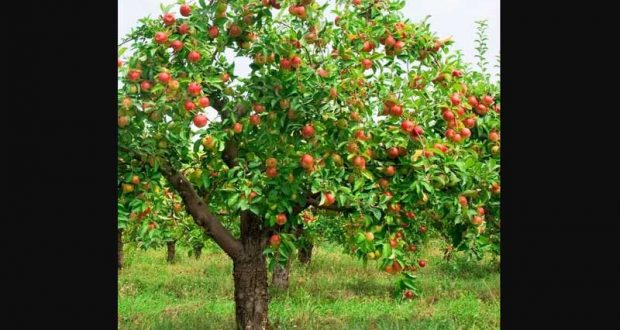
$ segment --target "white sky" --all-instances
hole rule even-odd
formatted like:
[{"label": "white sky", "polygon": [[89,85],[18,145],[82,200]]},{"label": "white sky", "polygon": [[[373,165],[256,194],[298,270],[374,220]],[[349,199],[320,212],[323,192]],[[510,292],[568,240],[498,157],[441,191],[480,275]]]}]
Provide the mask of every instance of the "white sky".
[{"label": "white sky", "polygon": [[[488,41],[487,61],[491,67],[488,68],[491,74],[495,75],[499,70],[494,67],[497,62],[496,57],[500,51],[500,0],[408,0],[403,12],[405,16],[415,22],[420,22],[426,15],[431,15],[429,20],[432,30],[437,33],[439,37],[446,37],[452,35],[455,42],[452,48],[461,50],[467,62],[475,63],[475,48],[476,30],[475,21],[485,19],[489,22],[487,31]],[[119,0],[118,35],[119,42],[137,23],[138,19],[149,15],[155,17],[161,14],[159,3],[169,4],[174,2],[171,0]],[[242,58],[236,61],[235,74],[244,76],[249,73],[249,60]],[[230,59],[234,58],[231,52],[226,52]],[[178,15],[178,7],[175,7],[174,13]]]}]

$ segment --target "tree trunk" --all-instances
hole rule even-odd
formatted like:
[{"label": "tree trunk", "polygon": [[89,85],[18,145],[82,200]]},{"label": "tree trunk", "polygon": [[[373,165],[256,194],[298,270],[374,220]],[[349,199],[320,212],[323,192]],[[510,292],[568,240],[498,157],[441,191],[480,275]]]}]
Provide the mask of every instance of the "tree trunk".
[{"label": "tree trunk", "polygon": [[268,239],[265,231],[261,229],[263,219],[255,215],[248,211],[243,211],[241,215],[241,240],[243,248],[238,258],[233,259],[233,271],[235,291],[236,317],[237,328],[245,330],[259,330],[267,329],[268,323],[268,308],[267,271],[265,258],[263,251]]},{"label": "tree trunk", "polygon": [[311,261],[313,249],[313,244],[309,243],[307,246],[299,248],[298,255],[299,262],[306,265],[310,263]]},{"label": "tree trunk", "polygon": [[195,246],[194,249],[194,255],[197,260],[200,258],[202,250],[203,247],[201,246]]},{"label": "tree trunk", "polygon": [[272,285],[280,289],[284,290],[288,289],[289,284],[290,266],[290,259],[286,266],[282,266],[281,264],[277,264],[274,269],[272,279]]},{"label": "tree trunk", "polygon": [[118,229],[117,234],[117,244],[118,264],[118,269],[122,269],[123,265],[123,256],[124,258],[123,251],[122,233],[122,229]]},{"label": "tree trunk", "polygon": [[176,249],[175,246],[175,241],[169,241],[165,244],[167,244],[167,262],[171,264],[175,262]]}]

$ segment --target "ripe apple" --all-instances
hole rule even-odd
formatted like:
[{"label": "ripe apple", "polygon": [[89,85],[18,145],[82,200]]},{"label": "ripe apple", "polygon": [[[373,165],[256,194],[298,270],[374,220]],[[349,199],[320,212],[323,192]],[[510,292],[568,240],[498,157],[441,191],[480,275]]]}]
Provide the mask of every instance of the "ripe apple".
[{"label": "ripe apple", "polygon": [[140,85],[141,90],[144,91],[149,91],[151,88],[151,84],[150,82],[145,80],[146,81],[143,81]]},{"label": "ripe apple", "polygon": [[399,117],[400,116],[403,114],[403,110],[401,106],[397,105],[395,105],[390,108],[390,114],[393,116]]},{"label": "ripe apple", "polygon": [[363,44],[362,51],[365,52],[369,52],[373,50],[374,49],[374,45],[373,43],[369,41],[365,41]]},{"label": "ripe apple", "polygon": [[202,89],[202,88],[199,84],[192,82],[190,83],[189,84],[187,90],[189,94],[195,96],[199,95]]},{"label": "ripe apple", "polygon": [[466,197],[464,196],[459,196],[458,202],[463,206],[467,206],[468,205],[468,201]]},{"label": "ripe apple", "polygon": [[201,57],[200,53],[199,53],[196,51],[190,51],[187,57],[187,58],[191,63],[195,63],[199,61]]},{"label": "ripe apple", "polygon": [[415,126],[411,133],[410,133],[412,137],[418,137],[422,135],[423,133],[424,132],[422,127],[418,125],[419,126]]},{"label": "ripe apple", "polygon": [[481,225],[483,221],[482,217],[481,217],[477,215],[472,218],[471,223],[476,226],[477,226]]},{"label": "ripe apple", "polygon": [[419,229],[421,233],[426,233],[427,231],[427,227],[423,225],[419,227]]},{"label": "ripe apple", "polygon": [[445,136],[449,139],[453,139],[453,138],[456,133],[453,129],[448,129],[447,131],[446,129]]},{"label": "ripe apple", "polygon": [[281,213],[276,216],[276,223],[279,225],[283,225],[287,222],[287,218],[285,214]]},{"label": "ripe apple", "polygon": [[242,124],[238,123],[235,123],[233,126],[233,131],[238,134],[242,132],[243,128]]},{"label": "ripe apple", "polygon": [[470,137],[471,135],[471,130],[470,132],[469,128],[463,127],[460,131],[460,135],[464,138],[466,139]]},{"label": "ripe apple", "polygon": [[324,193],[325,201],[324,205],[328,206],[334,204],[335,202],[335,196],[330,192]]},{"label": "ripe apple", "polygon": [[129,118],[126,116],[119,116],[118,119],[118,126],[122,128],[126,127],[127,126],[129,122]]},{"label": "ripe apple", "polygon": [[327,78],[329,74],[325,69],[321,68],[318,68],[320,69],[316,69],[318,70],[316,71],[319,76],[323,78]]},{"label": "ripe apple", "polygon": [[427,262],[424,260],[419,260],[418,265],[422,268],[424,268],[426,266]]},{"label": "ripe apple", "polygon": [[187,100],[184,104],[184,108],[188,111],[191,111],[195,109],[195,105],[191,100]]},{"label": "ripe apple", "polygon": [[205,96],[206,97],[201,97],[199,100],[199,105],[203,108],[209,107],[210,105],[210,100],[209,98]]},{"label": "ripe apple", "polygon": [[181,15],[186,17],[190,16],[191,11],[191,7],[189,5],[185,4],[184,4],[180,6],[180,11]]},{"label": "ripe apple", "polygon": [[452,104],[453,105],[455,106],[460,104],[460,95],[457,93],[455,93],[451,95],[450,100]]},{"label": "ripe apple", "polygon": [[362,67],[366,70],[371,69],[372,67],[372,61],[369,59],[364,59],[361,61]]},{"label": "ripe apple", "polygon": [[365,235],[365,237],[367,241],[371,241],[374,240],[374,234],[371,232],[366,232]]},{"label": "ripe apple", "polygon": [[253,108],[256,113],[263,113],[265,109],[265,107],[263,105],[259,104],[255,104],[254,103]]},{"label": "ripe apple", "polygon": [[471,117],[463,120],[463,123],[465,127],[469,128],[473,128],[475,126],[476,122],[476,118],[475,117]]},{"label": "ripe apple", "polygon": [[378,183],[381,188],[385,190],[386,189],[387,189],[389,185],[389,181],[387,179],[383,178],[382,178],[380,179],[379,179]]},{"label": "ripe apple", "polygon": [[169,13],[165,13],[162,18],[163,21],[166,26],[169,26],[175,23],[175,18],[173,14]]},{"label": "ripe apple", "polygon": [[189,31],[189,25],[186,23],[184,23],[180,25],[178,29],[179,34],[184,35],[182,34],[187,34]]},{"label": "ripe apple", "polygon": [[458,133],[455,133],[452,138],[452,141],[456,143],[460,142],[462,140],[462,136]]},{"label": "ripe apple", "polygon": [[399,40],[395,42],[393,47],[395,52],[398,53],[404,48],[405,44],[403,41]]},{"label": "ripe apple", "polygon": [[355,156],[353,159],[353,164],[355,168],[360,169],[365,169],[366,162],[364,158],[360,156]]},{"label": "ripe apple", "polygon": [[255,126],[259,125],[261,121],[260,116],[258,114],[254,114],[250,116],[250,123]]},{"label": "ripe apple", "polygon": [[413,292],[410,290],[406,290],[404,293],[404,297],[407,299],[412,299],[414,296]]},{"label": "ripe apple", "polygon": [[492,105],[494,101],[493,97],[492,97],[488,95],[483,95],[481,99],[481,101],[484,105],[488,106]]},{"label": "ripe apple", "polygon": [[407,211],[405,214],[405,215],[408,219],[412,219],[415,218],[415,213],[411,211]]},{"label": "ripe apple", "polygon": [[275,178],[278,174],[277,169],[274,167],[269,167],[266,169],[266,173],[267,177],[271,178]]},{"label": "ripe apple", "polygon": [[171,77],[169,73],[165,72],[161,72],[158,76],[159,81],[162,83],[166,84],[170,81]]},{"label": "ripe apple", "polygon": [[129,193],[134,191],[134,186],[131,184],[122,183],[122,189],[123,193]]},{"label": "ripe apple", "polygon": [[398,158],[400,153],[398,148],[396,147],[390,147],[387,152],[390,159],[394,159]]},{"label": "ripe apple", "polygon": [[390,165],[391,166],[386,167],[384,171],[384,174],[387,176],[391,176],[395,175],[396,171],[396,169],[395,167]]},{"label": "ripe apple", "polygon": [[173,40],[171,44],[171,48],[176,52],[180,51],[183,47],[183,42],[179,40]]},{"label": "ripe apple", "polygon": [[220,79],[225,83],[229,81],[230,80],[230,76],[229,73],[225,73],[227,72],[220,74]]},{"label": "ripe apple", "polygon": [[390,210],[396,213],[399,213],[401,209],[401,207],[399,203],[394,203],[396,204],[390,204]]},{"label": "ripe apple", "polygon": [[202,114],[199,114],[194,117],[193,122],[196,127],[200,128],[205,127],[208,121],[207,117]]},{"label": "ripe apple", "polygon": [[208,31],[208,34],[211,39],[213,39],[217,38],[219,34],[219,30],[217,26],[211,26]]},{"label": "ripe apple", "polygon": [[469,105],[470,105],[475,108],[479,103],[476,97],[474,96],[470,96],[468,99],[468,101]]},{"label": "ripe apple", "polygon": [[300,160],[301,167],[305,169],[310,169],[312,168],[314,164],[314,160],[313,157],[307,154],[303,154]]},{"label": "ripe apple", "polygon": [[279,104],[281,108],[285,110],[288,109],[289,105],[290,105],[288,99],[283,99],[279,101]]},{"label": "ripe apple", "polygon": [[163,44],[167,42],[168,41],[168,37],[166,33],[160,31],[155,33],[154,38],[155,42],[159,44]]},{"label": "ripe apple", "polygon": [[392,35],[388,35],[390,36],[387,36],[384,42],[384,44],[387,48],[392,47],[395,45],[396,41]]},{"label": "ripe apple", "polygon": [[274,158],[268,158],[266,161],[266,167],[276,167],[277,165],[277,160]]},{"label": "ripe apple", "polygon": [[454,113],[453,113],[449,110],[445,110],[442,115],[442,116],[444,120],[450,122],[448,121],[453,121],[455,118]]},{"label": "ripe apple", "polygon": [[136,70],[130,70],[128,74],[128,80],[132,81],[136,81],[140,78],[141,74],[141,72]]},{"label": "ripe apple", "polygon": [[271,245],[271,246],[276,247],[280,245],[281,241],[281,239],[279,235],[277,234],[275,234],[270,237],[269,241]]},{"label": "ripe apple", "polygon": [[493,131],[491,132],[490,132],[488,137],[490,141],[495,142],[499,141],[500,137],[498,133],[494,131]]},{"label": "ripe apple", "polygon": [[301,66],[302,62],[301,58],[297,56],[293,56],[291,59],[291,66],[294,68],[299,68]]},{"label": "ripe apple", "polygon": [[452,72],[452,76],[458,78],[462,77],[462,72],[458,70],[453,70]]},{"label": "ripe apple", "polygon": [[412,121],[408,120],[404,120],[401,124],[401,129],[409,133],[414,129],[415,125]]},{"label": "ripe apple", "polygon": [[476,113],[478,113],[480,115],[484,115],[488,112],[488,108],[483,104],[478,104],[475,108]]},{"label": "ripe apple", "polygon": [[215,146],[214,140],[212,136],[207,136],[202,139],[202,143],[204,147],[210,150],[213,150]]},{"label": "ripe apple", "polygon": [[311,138],[313,135],[314,137],[314,129],[312,125],[308,124],[304,126],[301,131],[301,135],[305,138]]},{"label": "ripe apple", "polygon": [[232,24],[229,28],[228,30],[228,34],[233,38],[238,38],[240,35],[241,37],[242,32],[241,28],[237,25],[236,24]]}]

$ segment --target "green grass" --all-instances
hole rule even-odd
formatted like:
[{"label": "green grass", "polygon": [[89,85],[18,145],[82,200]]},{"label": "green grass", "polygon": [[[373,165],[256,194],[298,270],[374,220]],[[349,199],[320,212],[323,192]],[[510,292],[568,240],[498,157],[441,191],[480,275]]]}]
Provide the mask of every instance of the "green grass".
[{"label": "green grass", "polygon": [[[450,263],[443,261],[437,241],[426,248],[429,265],[417,273],[422,295],[411,301],[399,303],[392,300],[393,277],[376,269],[372,263],[365,269],[360,261],[341,253],[337,247],[326,245],[315,248],[312,263],[305,267],[293,262],[289,291],[270,290],[269,320],[271,325],[278,329],[498,329],[500,309],[499,271],[496,262],[488,260],[481,262],[468,262],[458,256]],[[126,266],[119,274],[119,329],[234,329],[234,317],[232,263],[223,253],[214,248],[204,251],[200,260],[189,258],[184,250],[177,248],[177,263],[169,266],[165,261],[165,250],[151,251],[137,251],[126,248]]]}]

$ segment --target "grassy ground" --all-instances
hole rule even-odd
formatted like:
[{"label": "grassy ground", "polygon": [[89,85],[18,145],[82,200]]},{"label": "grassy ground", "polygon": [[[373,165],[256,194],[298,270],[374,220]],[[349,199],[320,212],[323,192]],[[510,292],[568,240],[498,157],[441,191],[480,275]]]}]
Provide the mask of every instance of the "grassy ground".
[{"label": "grassy ground", "polygon": [[[418,273],[423,296],[407,302],[395,303],[389,295],[394,284],[390,275],[380,272],[371,263],[365,270],[361,262],[341,253],[337,247],[325,245],[315,249],[312,263],[306,267],[293,263],[289,290],[285,292],[270,291],[269,322],[278,329],[498,329],[500,309],[499,273],[496,261],[468,262],[457,256],[450,264],[441,259],[441,253],[436,243],[427,248],[429,265]],[[224,254],[214,248],[203,252],[201,259],[188,258],[185,250],[177,249],[177,264],[169,265],[165,263],[165,250],[143,252],[126,249],[126,268],[119,273],[119,329],[234,329],[234,318],[232,264]]]}]

